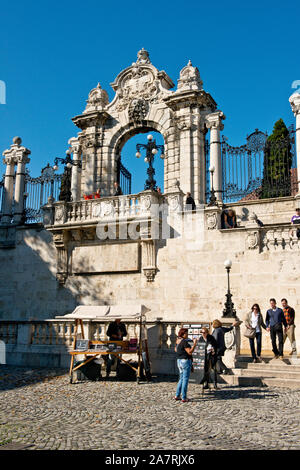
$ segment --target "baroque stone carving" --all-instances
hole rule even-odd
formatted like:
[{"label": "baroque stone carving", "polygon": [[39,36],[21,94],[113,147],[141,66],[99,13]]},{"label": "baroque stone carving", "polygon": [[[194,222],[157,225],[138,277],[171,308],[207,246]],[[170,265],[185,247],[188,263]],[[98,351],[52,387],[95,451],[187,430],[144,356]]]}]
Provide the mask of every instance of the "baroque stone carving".
[{"label": "baroque stone carving", "polygon": [[246,240],[247,248],[250,249],[255,249],[259,244],[259,234],[256,230],[254,233],[254,231],[249,233]]},{"label": "baroque stone carving", "polygon": [[[116,108],[117,112],[120,112],[128,108],[131,104],[133,100],[142,100],[148,104],[150,103],[154,103],[167,96],[171,93],[173,93],[168,90],[174,86],[172,81],[165,72],[160,72],[151,64],[148,52],[143,49],[138,52],[138,59],[129,67],[120,73],[116,79],[111,85],[116,92],[116,97],[107,109]],[[139,106],[138,113],[139,115],[141,111],[141,106]],[[136,102],[133,106],[137,104]]]},{"label": "baroque stone carving", "polygon": [[143,99],[133,99],[130,104],[128,112],[128,114],[130,121],[139,122],[143,120],[146,116],[148,112],[149,108],[149,106],[147,102]]},{"label": "baroque stone carving", "polygon": [[106,91],[102,89],[100,83],[98,83],[97,87],[91,90],[89,94],[86,107],[84,113],[85,114],[92,111],[102,111],[106,106],[109,102],[109,100],[108,95]]},{"label": "baroque stone carving", "polygon": [[66,214],[66,211],[64,206],[59,206],[55,208],[55,223],[64,223]]},{"label": "baroque stone carving", "polygon": [[189,61],[187,65],[182,69],[180,73],[180,77],[178,81],[178,91],[193,90],[201,90],[202,88],[203,83],[200,77],[200,75],[199,71],[197,67],[193,67],[191,61]]},{"label": "baroque stone carving", "polygon": [[211,230],[217,228],[217,224],[218,220],[217,217],[217,213],[215,212],[211,212],[206,214],[206,220],[207,228]]}]

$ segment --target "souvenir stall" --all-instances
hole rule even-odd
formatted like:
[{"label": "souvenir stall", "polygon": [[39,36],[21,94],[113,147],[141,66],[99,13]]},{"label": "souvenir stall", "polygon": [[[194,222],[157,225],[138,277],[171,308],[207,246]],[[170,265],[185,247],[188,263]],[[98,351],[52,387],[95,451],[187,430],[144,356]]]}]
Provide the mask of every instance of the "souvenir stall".
[{"label": "souvenir stall", "polygon": [[[142,305],[127,306],[117,305],[113,306],[79,306],[70,314],[64,316],[63,319],[73,319],[75,324],[74,329],[73,345],[69,352],[71,357],[70,370],[70,383],[74,383],[74,371],[84,370],[88,363],[92,363],[95,359],[110,355],[114,356],[129,367],[135,372],[138,384],[144,375],[148,383],[151,379],[151,373],[148,347],[148,343],[146,321],[146,312],[150,310]],[[104,323],[107,328],[110,322],[114,322],[118,318],[123,323],[136,321],[138,333],[137,338],[123,339],[122,341],[105,339],[97,340],[85,337],[84,326],[83,321]],[[130,356],[135,355],[137,358],[137,363],[130,362]],[[83,360],[76,360],[80,356]]]}]

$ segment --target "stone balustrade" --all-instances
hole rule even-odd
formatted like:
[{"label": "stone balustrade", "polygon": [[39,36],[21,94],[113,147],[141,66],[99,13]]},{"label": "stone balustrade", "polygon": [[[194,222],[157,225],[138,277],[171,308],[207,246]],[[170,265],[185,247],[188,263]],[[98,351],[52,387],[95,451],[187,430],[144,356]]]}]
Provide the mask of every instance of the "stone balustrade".
[{"label": "stone balustrade", "polygon": [[181,211],[183,207],[183,194],[176,187],[175,190],[163,196],[154,191],[148,190],[140,193],[114,197],[102,197],[98,199],[82,200],[67,203],[62,201],[56,202],[50,201],[47,205],[43,206],[44,220],[45,227],[54,226],[83,225],[88,223],[95,224],[101,220],[107,222],[125,219],[150,217],[157,216],[159,212],[158,208],[165,211],[163,204],[167,204],[170,212],[174,212]]},{"label": "stone balustrade", "polygon": [[[46,367],[60,367],[69,368],[70,358],[69,352],[72,348],[74,338],[75,324],[73,320],[54,319],[44,320],[21,321],[15,320],[0,320],[0,341],[5,342],[6,352],[6,364],[11,365],[20,365]],[[153,374],[167,374],[172,375],[177,373],[176,364],[176,355],[174,349],[178,330],[182,323],[177,321],[146,321],[149,352]],[[108,340],[106,333],[109,321],[83,320],[85,338],[93,340]],[[139,338],[139,321],[125,321],[128,336],[123,339]],[[239,352],[239,346],[232,348],[233,344],[230,338],[231,343],[226,346],[233,351],[232,364],[234,364],[235,357]],[[79,327],[77,335],[80,339],[81,331]],[[195,323],[195,321],[187,321],[187,323]],[[238,335],[237,342],[241,341]],[[228,323],[223,323],[225,327]]]}]

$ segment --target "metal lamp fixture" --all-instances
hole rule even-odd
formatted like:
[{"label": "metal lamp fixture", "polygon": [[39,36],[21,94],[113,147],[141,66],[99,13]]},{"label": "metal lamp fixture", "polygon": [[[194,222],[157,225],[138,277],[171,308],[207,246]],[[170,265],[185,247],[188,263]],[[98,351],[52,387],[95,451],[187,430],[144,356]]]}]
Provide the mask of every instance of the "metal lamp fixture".
[{"label": "metal lamp fixture", "polygon": [[145,190],[156,190],[156,182],[154,178],[155,170],[153,166],[155,155],[157,155],[160,150],[161,153],[160,158],[164,158],[164,145],[157,145],[155,140],[151,134],[147,135],[148,144],[137,144],[136,147],[137,150],[136,155],[137,159],[141,157],[141,149],[146,149],[146,156],[143,161],[149,165],[147,171],[148,178],[147,179],[144,186]]},{"label": "metal lamp fixture", "polygon": [[232,265],[232,260],[228,259],[224,261],[224,266],[227,271],[227,291],[226,298],[225,307],[223,310],[223,318],[225,317],[231,318],[236,317],[236,311],[234,308],[234,304],[232,301],[232,295],[230,291],[230,272]]},{"label": "metal lamp fixture", "polygon": [[212,206],[216,205],[216,201],[217,201],[215,194],[215,192],[213,184],[213,175],[215,171],[215,167],[214,166],[210,166],[209,171],[211,174],[211,188],[210,197],[209,201],[208,206]]}]

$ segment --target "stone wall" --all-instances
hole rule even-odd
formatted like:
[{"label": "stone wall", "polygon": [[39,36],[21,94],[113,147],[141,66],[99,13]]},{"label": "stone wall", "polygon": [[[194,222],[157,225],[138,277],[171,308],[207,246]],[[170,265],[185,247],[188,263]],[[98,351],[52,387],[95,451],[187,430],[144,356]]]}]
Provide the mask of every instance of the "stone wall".
[{"label": "stone wall", "polygon": [[[167,321],[211,320],[221,317],[224,306],[227,282],[224,260],[230,258],[233,262],[230,278],[234,304],[239,318],[243,318],[255,301],[260,304],[263,314],[269,306],[269,297],[275,297],[280,305],[281,297],[286,297],[296,311],[296,334],[298,344],[300,340],[300,299],[297,292],[300,279],[300,253],[299,244],[278,243],[268,236],[277,232],[288,234],[288,224],[294,212],[295,201],[292,197],[279,200],[262,202],[251,201],[242,205],[232,204],[240,218],[240,227],[234,230],[208,229],[205,225],[206,209],[188,214],[189,226],[183,235],[176,225],[180,220],[172,221],[176,238],[160,241],[157,252],[158,271],[153,282],[149,282],[141,272],[118,272],[110,274],[81,274],[70,276],[63,287],[56,282],[56,252],[50,233],[38,227],[26,228],[17,228],[17,242],[15,248],[0,249],[0,319],[45,319],[71,312],[78,304],[92,305],[141,303],[152,310],[147,314],[150,321],[159,317]],[[260,241],[256,247],[248,247],[247,238],[250,230],[260,232]],[[248,217],[253,211],[266,226],[253,228]],[[193,222],[203,229],[195,235],[192,229]],[[265,348],[270,349],[267,333],[263,339]],[[248,348],[248,340],[243,339],[241,349]],[[92,246],[90,256],[94,256],[95,251]]]}]

